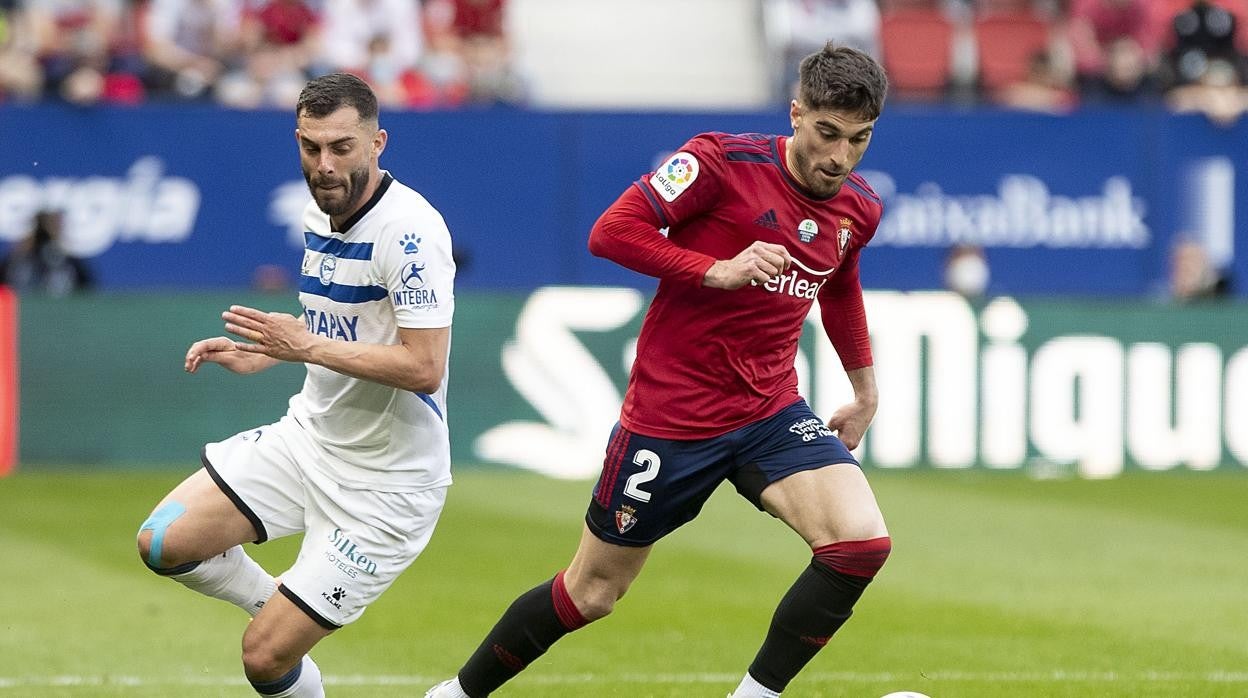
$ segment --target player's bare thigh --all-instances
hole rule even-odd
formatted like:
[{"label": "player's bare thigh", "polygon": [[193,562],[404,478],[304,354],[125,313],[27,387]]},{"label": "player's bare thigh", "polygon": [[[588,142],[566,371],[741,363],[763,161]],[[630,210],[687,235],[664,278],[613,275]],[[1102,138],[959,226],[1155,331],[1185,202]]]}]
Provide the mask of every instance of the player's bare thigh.
[{"label": "player's bare thigh", "polygon": [[797,472],[767,486],[761,493],[761,500],[765,509],[782,520],[799,534],[813,549],[841,541],[866,540],[888,535],[882,514],[865,476],[857,465],[844,463]]},{"label": "player's bare thigh", "polygon": [[273,681],[284,675],[298,663],[319,641],[333,632],[317,623],[280,592],[274,594],[261,610],[248,625],[242,640],[244,669],[249,679],[253,681]]},{"label": "player's bare thigh", "polygon": [[595,620],[610,613],[616,600],[623,596],[644,565],[652,546],[636,547],[618,545],[605,542],[594,535],[587,526],[583,526],[581,539],[575,555],[564,576],[564,582],[570,596],[580,612],[587,620]]},{"label": "player's bare thigh", "polygon": [[[252,524],[216,484],[206,470],[201,468],[178,485],[155,507],[152,519],[161,519],[164,523],[157,524],[163,528],[160,562],[155,566],[167,568],[216,556],[236,545],[256,540],[257,534]],[[151,542],[156,532],[155,526],[149,528],[146,523],[138,535],[139,550],[145,560],[149,560]]]}]

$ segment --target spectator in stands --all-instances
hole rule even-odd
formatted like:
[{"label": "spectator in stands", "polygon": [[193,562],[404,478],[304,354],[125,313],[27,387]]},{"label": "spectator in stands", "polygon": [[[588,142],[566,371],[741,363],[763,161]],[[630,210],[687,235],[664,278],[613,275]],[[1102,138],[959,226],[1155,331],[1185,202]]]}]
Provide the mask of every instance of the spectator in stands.
[{"label": "spectator in stands", "polygon": [[328,69],[353,73],[366,79],[373,87],[381,104],[390,107],[423,105],[424,91],[420,89],[419,64],[425,51],[423,23],[417,0],[325,0],[323,32],[328,39],[322,43],[321,60]]},{"label": "spectator in stands", "polygon": [[1050,51],[1041,51],[1034,54],[1030,60],[1028,72],[1024,79],[1010,84],[998,91],[994,98],[997,103],[1008,108],[1054,114],[1067,114],[1077,106],[1079,101],[1070,72],[1054,60]]},{"label": "spectator in stands", "polygon": [[118,68],[119,49],[124,48],[123,20],[130,8],[120,0],[22,0],[27,28],[33,41],[33,52],[40,62],[48,90],[75,104],[91,104],[102,100],[134,102],[142,97],[138,77]]},{"label": "spectator in stands", "polygon": [[880,38],[881,15],[876,0],[763,0],[765,41],[773,57],[773,79],[778,100],[786,103],[795,96],[797,67],[803,57],[821,49],[830,40],[840,45],[859,49],[875,58],[880,59]]},{"label": "spectator in stands", "polygon": [[[1153,14],[1145,0],[1074,0],[1069,11],[1068,38],[1074,55],[1077,77],[1082,85],[1094,84],[1111,69],[1111,50],[1119,50],[1120,71],[1125,62],[1134,60],[1135,56],[1126,56],[1127,51],[1137,55],[1144,61],[1144,72],[1152,72],[1158,59],[1157,32],[1153,25]],[[1130,41],[1131,48],[1124,48],[1123,39]]]},{"label": "spectator in stands", "polygon": [[1149,65],[1148,58],[1137,42],[1128,35],[1109,42],[1104,53],[1104,67],[1095,75],[1082,76],[1081,82],[1082,98],[1089,104],[1116,105],[1129,105],[1150,104],[1161,101],[1162,89],[1155,70]]},{"label": "spectator in stands", "polygon": [[1083,96],[1087,102],[1105,104],[1136,104],[1160,101],[1161,92],[1159,82],[1150,68],[1149,59],[1134,38],[1124,36],[1114,40],[1106,47],[1104,68],[1096,75],[1087,77],[1083,85]]},{"label": "spectator in stands", "polygon": [[1209,63],[1220,60],[1233,69],[1236,73],[1237,80],[1242,82],[1245,69],[1245,58],[1236,45],[1236,34],[1240,24],[1246,18],[1240,18],[1220,5],[1206,0],[1194,0],[1188,8],[1174,17],[1171,24],[1173,45],[1168,66],[1172,85],[1196,84],[1206,81]]},{"label": "spectator in stands", "polygon": [[513,60],[510,42],[506,33],[506,0],[432,0],[427,4],[431,50],[426,69],[429,76],[450,101],[461,100],[477,104],[520,103],[526,99],[527,87]]},{"label": "spectator in stands", "polygon": [[0,285],[8,286],[18,291],[31,291],[56,296],[64,296],[71,293],[90,289],[94,282],[87,265],[80,259],[69,254],[62,246],[60,241],[63,217],[60,211],[45,210],[36,214],[28,236],[15,244],[0,264]]},{"label": "spectator in stands", "polygon": [[24,100],[35,100],[41,95],[44,81],[42,69],[35,57],[35,48],[27,14],[15,0],[0,0],[0,102],[12,97]]},{"label": "spectator in stands", "polygon": [[1204,71],[1194,83],[1177,85],[1167,92],[1166,101],[1169,107],[1177,113],[1201,113],[1220,126],[1231,126],[1248,111],[1248,91],[1241,80],[1239,71],[1228,61],[1218,58],[1207,62],[1204,66]]},{"label": "spectator in stands", "polygon": [[253,12],[245,13],[242,25],[242,38],[245,69],[228,77],[217,92],[218,100],[230,106],[245,107],[270,106],[293,109],[319,50],[320,34],[320,18],[304,0],[266,0]]},{"label": "spectator in stands", "polygon": [[209,96],[220,78],[231,71],[240,69],[239,58],[241,54],[243,10],[242,0],[151,0],[145,18],[143,54],[150,67],[149,79],[165,94],[184,99],[196,99]]}]

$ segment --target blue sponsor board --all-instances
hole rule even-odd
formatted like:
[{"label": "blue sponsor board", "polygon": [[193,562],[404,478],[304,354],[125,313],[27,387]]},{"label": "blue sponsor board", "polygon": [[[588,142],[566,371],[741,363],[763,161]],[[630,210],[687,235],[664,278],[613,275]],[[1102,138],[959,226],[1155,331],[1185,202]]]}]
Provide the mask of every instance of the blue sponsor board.
[{"label": "blue sponsor board", "polygon": [[[1248,259],[1235,248],[1248,234],[1242,203],[1248,197],[1248,123],[1220,129],[1199,117],[1175,117],[1163,111],[1084,111],[1063,118],[998,111],[896,108],[883,117],[860,170],[885,201],[885,218],[862,266],[866,286],[909,290],[941,287],[942,260],[951,244],[976,243],[987,248],[994,294],[1148,295],[1164,288],[1168,252],[1177,235],[1201,237],[1219,264],[1248,280]],[[33,211],[46,206],[66,211],[67,245],[90,261],[105,289],[242,287],[252,284],[258,269],[277,267],[297,285],[304,237],[298,215],[309,198],[298,164],[292,114],[225,111],[207,106],[85,110],[10,106],[0,109],[0,249],[20,238]],[[460,288],[525,290],[551,284],[621,284],[650,289],[654,282],[587,254],[585,238],[596,217],[627,187],[699,131],[786,132],[785,113],[673,114],[549,113],[507,110],[382,114],[382,124],[391,134],[381,163],[442,211],[456,241]]]}]

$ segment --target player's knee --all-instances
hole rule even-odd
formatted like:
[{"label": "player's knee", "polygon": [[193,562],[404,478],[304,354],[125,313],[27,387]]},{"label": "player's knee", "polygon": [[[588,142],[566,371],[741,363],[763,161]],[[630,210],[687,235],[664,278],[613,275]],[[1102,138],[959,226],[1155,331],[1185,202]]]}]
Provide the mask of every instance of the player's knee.
[{"label": "player's knee", "polygon": [[868,539],[842,541],[814,549],[813,565],[842,574],[869,580],[875,577],[891,553],[891,539],[888,535]]},{"label": "player's knee", "polygon": [[273,681],[287,674],[301,659],[301,655],[291,653],[268,639],[255,633],[248,632],[244,634],[242,646],[242,662],[247,679],[254,682]]},{"label": "player's knee", "polygon": [[185,511],[185,507],[176,502],[169,502],[160,507],[142,523],[136,537],[136,542],[139,554],[144,563],[154,571],[164,574],[197,562],[201,558],[190,556],[180,543],[177,537],[168,535],[171,526]]},{"label": "player's knee", "polygon": [[137,548],[140,559],[151,571],[163,576],[170,576],[188,573],[202,563],[202,559],[198,558],[192,559],[179,554],[176,550],[167,545],[163,546],[159,554],[155,553],[151,540],[152,534],[141,531],[137,538]]},{"label": "player's knee", "polygon": [[151,541],[152,535],[150,531],[140,530],[136,537],[136,541],[139,557],[146,562],[149,560],[151,553]]},{"label": "player's knee", "polygon": [[575,605],[585,619],[591,622],[602,618],[608,615],[613,611],[616,601],[621,598],[627,590],[628,585],[617,581],[604,578],[590,579],[574,591],[569,590],[573,595]]},{"label": "player's knee", "polygon": [[615,599],[604,596],[590,596],[577,603],[578,609],[586,620],[590,622],[600,619],[610,614],[614,608]]}]

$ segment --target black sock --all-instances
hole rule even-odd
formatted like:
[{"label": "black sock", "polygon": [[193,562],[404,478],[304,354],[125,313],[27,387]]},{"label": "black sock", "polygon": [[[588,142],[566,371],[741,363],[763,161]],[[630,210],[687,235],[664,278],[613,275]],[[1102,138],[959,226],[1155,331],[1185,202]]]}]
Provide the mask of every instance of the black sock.
[{"label": "black sock", "polygon": [[466,693],[474,698],[483,698],[509,680],[542,655],[556,640],[587,623],[571,601],[564,586],[562,571],[555,578],[536,587],[517,598],[492,629],[458,674],[461,686]]},{"label": "black sock", "polygon": [[[837,544],[819,549],[808,568],[804,570],[779,604],[764,642],[749,669],[750,675],[762,685],[780,693],[806,664],[810,661],[852,614],[852,609],[887,556],[890,545],[888,537],[868,541]],[[864,575],[850,574],[832,567],[829,563]],[[844,548],[850,548],[850,558],[846,560]]]}]

